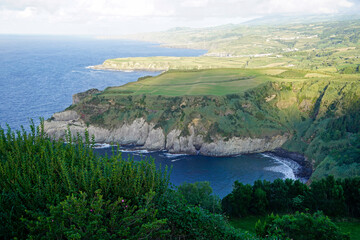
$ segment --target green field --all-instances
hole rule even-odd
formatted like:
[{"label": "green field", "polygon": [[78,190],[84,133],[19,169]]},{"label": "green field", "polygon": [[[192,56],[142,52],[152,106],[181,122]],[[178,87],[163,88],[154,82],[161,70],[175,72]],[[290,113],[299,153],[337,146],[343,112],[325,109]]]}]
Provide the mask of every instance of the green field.
[{"label": "green field", "polygon": [[[103,96],[114,97],[118,95],[136,95],[143,94],[171,96],[194,95],[215,95],[219,96],[237,93],[242,93],[261,84],[269,81],[282,82],[289,81],[294,82],[311,80],[315,78],[329,80],[337,80],[342,79],[342,76],[331,74],[327,74],[319,72],[277,68],[271,68],[267,69],[217,69],[201,70],[183,71],[175,70],[169,71],[154,77],[148,77],[140,78],[138,81],[129,83],[122,86],[107,88],[102,94]],[[347,76],[346,81],[350,81],[354,78]]]},{"label": "green field", "polygon": [[103,65],[105,67],[123,70],[147,70],[152,71],[177,70],[209,69],[216,68],[241,68],[245,67],[246,63],[246,59],[242,58],[231,58],[209,57],[204,56],[198,57],[174,57],[160,56],[158,57],[143,57],[123,58],[109,59],[104,62]]},{"label": "green field", "polygon": [[190,95],[223,95],[243,92],[262,83],[270,80],[270,77],[264,75],[260,75],[258,71],[237,69],[219,69],[215,70],[209,70],[191,71],[187,72],[183,71],[175,71],[167,72],[155,77],[146,78],[140,81],[129,83],[123,86],[110,88],[104,92],[105,95],[112,94],[117,94],[121,93],[161,95],[173,96]]}]

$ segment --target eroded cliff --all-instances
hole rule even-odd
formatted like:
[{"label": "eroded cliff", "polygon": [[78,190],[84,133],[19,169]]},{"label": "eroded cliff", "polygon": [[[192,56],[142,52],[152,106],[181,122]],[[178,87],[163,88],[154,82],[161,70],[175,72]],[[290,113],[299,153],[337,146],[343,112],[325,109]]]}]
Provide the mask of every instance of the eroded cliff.
[{"label": "eroded cliff", "polygon": [[112,129],[108,129],[87,124],[83,122],[75,111],[70,110],[54,114],[51,121],[44,121],[45,132],[54,139],[64,139],[68,130],[74,135],[80,134],[81,136],[85,136],[85,130],[87,130],[90,136],[94,136],[95,142],[106,143],[111,143],[123,145],[129,145],[134,146],[139,149],[158,150],[167,150],[172,153],[200,154],[211,156],[229,156],[246,153],[250,153],[270,151],[280,147],[290,138],[287,134],[264,138],[256,138],[244,137],[246,138],[234,137],[229,139],[219,138],[211,142],[205,142],[203,135],[196,134],[197,130],[193,125],[189,126],[189,135],[185,136],[181,136],[181,130],[175,129],[166,134],[164,130],[160,127],[156,127],[154,123],[147,123],[144,118],[137,118],[131,124],[125,123],[119,127]]}]

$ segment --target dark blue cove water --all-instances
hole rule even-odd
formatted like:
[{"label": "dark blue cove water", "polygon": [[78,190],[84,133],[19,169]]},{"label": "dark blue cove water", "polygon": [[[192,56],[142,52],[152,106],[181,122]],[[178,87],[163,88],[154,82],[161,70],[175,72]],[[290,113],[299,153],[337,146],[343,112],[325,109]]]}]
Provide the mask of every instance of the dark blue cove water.
[{"label": "dark blue cove water", "polygon": [[[258,179],[272,181],[278,178],[288,178],[295,179],[294,172],[301,167],[294,161],[277,157],[267,154],[251,154],[241,155],[234,157],[215,157],[197,156],[178,154],[170,154],[166,152],[151,152],[144,150],[135,151],[129,150],[122,150],[122,156],[129,159],[139,160],[146,159],[150,161],[153,159],[157,166],[172,168],[170,179],[175,186],[184,182],[193,183],[199,181],[208,181],[213,189],[215,194],[222,198],[231,192],[234,181],[237,180],[245,184],[251,184]],[[98,154],[111,156],[116,147],[103,146],[105,147],[94,149]]]},{"label": "dark blue cove water", "polygon": [[[125,57],[164,56],[198,56],[205,52],[198,50],[163,48],[156,44],[130,41],[112,40],[97,40],[89,38],[32,36],[0,36],[0,123],[3,128],[7,122],[13,129],[18,130],[22,124],[28,129],[29,119],[34,119],[35,123],[39,124],[39,117],[49,118],[55,112],[62,111],[72,103],[72,95],[93,88],[104,89],[110,86],[119,86],[131,81],[135,81],[142,76],[159,74],[155,72],[134,72],[102,71],[87,69],[88,66],[100,64],[105,60],[110,58]],[[185,181],[189,182],[202,181],[209,181],[214,189],[214,192],[222,197],[231,191],[232,185],[236,179],[244,183],[253,183],[256,179],[294,178],[293,169],[299,167],[294,162],[261,154],[246,155],[229,158],[215,158],[200,156],[171,155],[164,152],[156,152],[150,153],[143,152],[124,152],[125,157],[128,153],[137,160],[143,157],[154,157],[157,164],[173,166],[171,180],[173,184],[178,185]],[[101,154],[112,152],[110,148],[99,150]]]}]

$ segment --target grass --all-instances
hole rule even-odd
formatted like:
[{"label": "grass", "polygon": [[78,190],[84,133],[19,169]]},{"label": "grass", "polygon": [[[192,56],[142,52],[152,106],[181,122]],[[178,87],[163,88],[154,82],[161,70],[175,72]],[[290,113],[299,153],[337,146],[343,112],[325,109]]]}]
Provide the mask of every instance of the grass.
[{"label": "grass", "polygon": [[153,70],[153,71],[174,69],[181,70],[205,69],[220,68],[240,68],[244,67],[246,62],[244,58],[231,58],[209,57],[201,56],[203,57],[175,57],[159,56],[157,57],[144,57],[122,58],[112,59],[106,60],[103,64],[104,68],[105,67],[113,68],[123,70]]},{"label": "grass", "polygon": [[173,71],[167,72],[158,76],[127,84],[123,86],[110,88],[105,91],[103,95],[114,94],[123,94],[127,91],[135,95],[144,94],[174,96],[189,95],[224,95],[234,93],[241,93],[262,83],[269,81],[270,77],[262,75],[257,71],[240,69],[216,69],[210,70],[191,71],[187,72],[183,71]]},{"label": "grass", "polygon": [[243,229],[250,232],[255,233],[255,225],[258,220],[262,221],[263,223],[266,218],[266,216],[246,216],[248,217],[238,218],[231,218],[229,221],[232,226],[236,228]]},{"label": "grass", "polygon": [[[314,79],[314,75],[319,79],[335,80],[344,78],[343,76],[326,74],[326,75],[315,71],[278,68],[272,68],[268,69],[219,69],[197,70],[188,71],[172,70],[154,77],[149,77],[117,87],[112,87],[105,90],[101,96],[110,97],[124,95],[138,95],[145,94],[171,96],[196,95],[212,95],[219,96],[237,93],[242,93],[263,83],[270,81],[288,82],[301,81],[306,81],[310,79]],[[353,80],[349,75],[343,80]]]},{"label": "grass", "polygon": [[[246,216],[248,217],[240,218],[231,218],[229,221],[232,226],[236,228],[243,229],[252,233],[255,233],[255,225],[258,220],[262,221],[263,223],[266,218],[265,216]],[[353,240],[360,240],[360,220],[356,219],[350,219],[346,221],[334,221],[341,229],[343,233],[350,233],[350,239]]]},{"label": "grass", "polygon": [[350,239],[353,240],[360,240],[360,220],[354,219],[355,220],[351,220],[344,222],[335,222],[341,229],[343,232],[347,232],[350,233]]}]

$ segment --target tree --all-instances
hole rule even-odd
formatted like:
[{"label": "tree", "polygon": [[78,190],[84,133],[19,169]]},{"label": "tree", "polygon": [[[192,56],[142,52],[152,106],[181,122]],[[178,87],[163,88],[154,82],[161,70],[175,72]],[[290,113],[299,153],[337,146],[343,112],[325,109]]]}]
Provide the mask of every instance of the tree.
[{"label": "tree", "polygon": [[222,204],[223,210],[228,214],[232,216],[238,217],[242,217],[248,215],[251,204],[252,198],[252,186],[248,184],[245,185],[237,181],[235,181],[232,193],[231,193],[224,198],[223,197]]},{"label": "tree", "polygon": [[189,204],[196,205],[215,213],[220,213],[221,211],[221,206],[219,197],[212,195],[213,191],[213,190],[210,185],[210,183],[205,181],[205,182],[186,183],[186,182],[179,186],[178,190],[184,197]]}]

